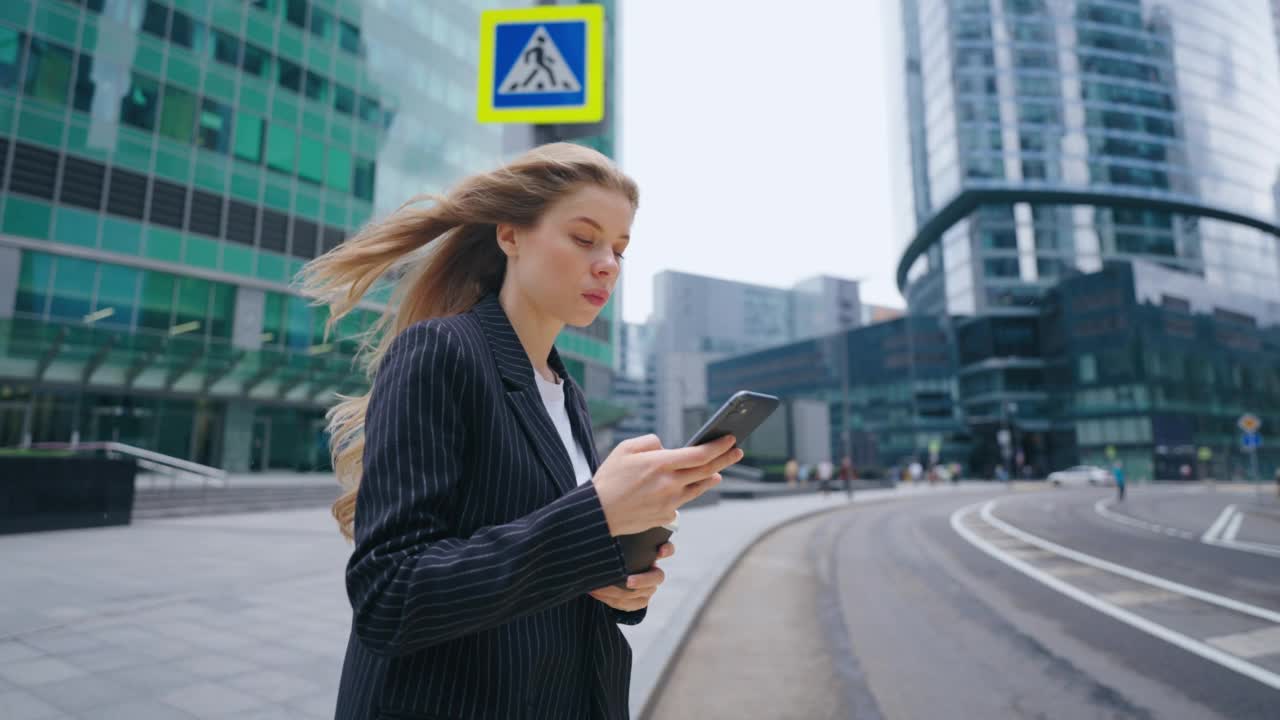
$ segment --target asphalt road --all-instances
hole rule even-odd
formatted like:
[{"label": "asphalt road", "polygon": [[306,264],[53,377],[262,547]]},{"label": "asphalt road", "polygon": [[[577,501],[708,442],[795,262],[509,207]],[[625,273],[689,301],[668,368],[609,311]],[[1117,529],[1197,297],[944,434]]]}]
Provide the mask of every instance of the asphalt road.
[{"label": "asphalt road", "polygon": [[1118,718],[1280,718],[1280,553],[1280,503],[1244,492],[1132,488],[1125,503],[1112,502],[1113,490],[1089,489],[942,495],[855,506],[779,531],[752,549],[712,599],[652,709],[651,717]]}]

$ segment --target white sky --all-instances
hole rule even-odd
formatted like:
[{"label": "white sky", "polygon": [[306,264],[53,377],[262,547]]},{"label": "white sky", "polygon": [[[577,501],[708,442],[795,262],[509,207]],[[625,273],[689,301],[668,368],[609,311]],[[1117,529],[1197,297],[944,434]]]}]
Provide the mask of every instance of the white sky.
[{"label": "white sky", "polygon": [[734,0],[625,0],[620,3],[620,163],[640,184],[641,203],[624,263],[623,317],[630,322],[645,322],[652,309],[653,275],[670,269],[780,287],[820,273],[862,280],[863,301],[902,307],[893,277],[908,232],[905,137],[897,117],[900,96],[897,5],[893,0],[792,0],[786,3]]}]

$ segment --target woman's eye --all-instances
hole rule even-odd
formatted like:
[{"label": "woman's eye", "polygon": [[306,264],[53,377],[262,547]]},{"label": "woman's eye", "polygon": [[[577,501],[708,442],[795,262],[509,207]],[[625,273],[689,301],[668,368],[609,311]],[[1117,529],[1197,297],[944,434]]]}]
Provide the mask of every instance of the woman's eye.
[{"label": "woman's eye", "polygon": [[620,261],[624,259],[624,255],[621,253],[617,252],[613,253],[615,254],[616,258]]},{"label": "woman's eye", "polygon": [[594,244],[594,242],[588,239],[577,236],[572,236],[575,241],[585,246],[590,246]]}]

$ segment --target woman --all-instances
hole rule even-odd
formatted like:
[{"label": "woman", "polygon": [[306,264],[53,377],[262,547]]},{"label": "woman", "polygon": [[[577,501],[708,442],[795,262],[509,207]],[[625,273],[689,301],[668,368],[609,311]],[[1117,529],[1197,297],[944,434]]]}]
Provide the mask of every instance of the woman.
[{"label": "woman", "polygon": [[329,412],[335,470],[347,491],[333,506],[341,531],[355,542],[346,577],[354,617],[338,695],[337,718],[626,718],[631,652],[616,623],[637,623],[664,574],[656,568],[628,578],[617,538],[673,521],[678,507],[720,482],[719,472],[742,457],[730,438],[700,447],[667,450],[652,436],[621,443],[602,464],[597,462],[585,399],[552,344],[564,325],[588,326],[614,290],[637,203],[637,187],[602,155],[577,145],[555,144],[533,150],[505,167],[467,179],[425,208],[411,203],[310,264],[305,273],[307,292],[331,305],[331,323],[353,308],[379,277],[399,277],[389,308],[366,352],[372,387],[369,395],[346,399]]}]

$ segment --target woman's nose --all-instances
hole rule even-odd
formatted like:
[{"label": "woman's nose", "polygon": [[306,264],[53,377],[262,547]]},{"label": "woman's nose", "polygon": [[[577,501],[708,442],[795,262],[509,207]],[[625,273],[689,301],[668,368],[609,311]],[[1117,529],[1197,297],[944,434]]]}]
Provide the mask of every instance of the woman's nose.
[{"label": "woman's nose", "polygon": [[605,276],[614,275],[618,273],[620,266],[615,256],[610,256],[597,262],[596,267],[596,274]]}]

